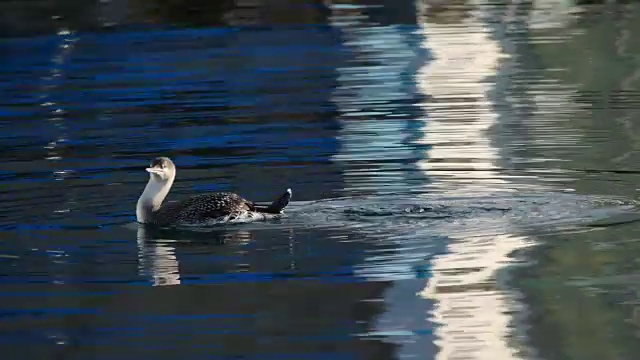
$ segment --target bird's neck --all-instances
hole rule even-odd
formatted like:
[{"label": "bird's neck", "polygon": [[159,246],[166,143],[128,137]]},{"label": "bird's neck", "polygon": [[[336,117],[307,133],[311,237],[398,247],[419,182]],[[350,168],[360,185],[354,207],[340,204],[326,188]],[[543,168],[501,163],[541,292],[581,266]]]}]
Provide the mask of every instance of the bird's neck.
[{"label": "bird's neck", "polygon": [[136,211],[137,221],[141,223],[146,223],[150,221],[152,214],[160,208],[164,200],[168,194],[173,184],[174,178],[171,178],[165,181],[157,180],[152,178],[151,177],[137,203]]}]

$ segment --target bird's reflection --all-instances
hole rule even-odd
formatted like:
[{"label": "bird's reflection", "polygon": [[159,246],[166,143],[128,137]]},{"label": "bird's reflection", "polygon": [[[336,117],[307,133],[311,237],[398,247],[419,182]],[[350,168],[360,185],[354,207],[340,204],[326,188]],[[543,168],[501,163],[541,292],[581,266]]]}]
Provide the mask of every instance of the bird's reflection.
[{"label": "bird's reflection", "polygon": [[141,276],[151,276],[153,286],[176,285],[180,285],[180,280],[179,263],[175,253],[175,240],[167,239],[155,239],[151,230],[139,224],[137,233],[138,255],[138,268]]},{"label": "bird's reflection", "polygon": [[157,230],[138,224],[137,233],[138,255],[138,269],[140,275],[150,277],[154,286],[180,285],[181,281],[179,261],[176,254],[176,247],[180,244],[198,244],[223,245],[228,243],[241,244],[251,241],[254,235],[250,232],[245,230],[230,231],[188,232],[173,230]]}]

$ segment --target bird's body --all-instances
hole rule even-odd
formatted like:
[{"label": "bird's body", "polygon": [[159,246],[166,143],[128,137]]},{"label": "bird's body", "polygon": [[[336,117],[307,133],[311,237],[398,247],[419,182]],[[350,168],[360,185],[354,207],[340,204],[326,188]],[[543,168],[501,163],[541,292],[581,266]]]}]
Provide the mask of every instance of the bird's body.
[{"label": "bird's body", "polygon": [[151,223],[160,226],[164,226],[173,224],[180,226],[203,226],[226,222],[265,220],[276,218],[280,215],[280,211],[276,212],[266,212],[267,208],[262,208],[234,193],[224,192],[196,195],[181,201],[167,203],[154,212],[152,218]]},{"label": "bird's body", "polygon": [[290,188],[269,206],[260,206],[234,193],[226,192],[221,192],[202,194],[190,197],[184,200],[162,204],[170,189],[175,178],[175,167],[169,158],[155,158],[147,170],[150,174],[149,181],[138,201],[136,212],[138,222],[164,227],[169,226],[203,226],[226,222],[266,220],[281,217],[283,209],[287,206],[291,198]]}]

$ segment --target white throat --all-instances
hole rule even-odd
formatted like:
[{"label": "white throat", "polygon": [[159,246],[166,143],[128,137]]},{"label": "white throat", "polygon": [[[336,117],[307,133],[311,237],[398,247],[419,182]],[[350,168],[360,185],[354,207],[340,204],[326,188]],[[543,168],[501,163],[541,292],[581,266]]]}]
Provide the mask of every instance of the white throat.
[{"label": "white throat", "polygon": [[140,223],[148,223],[151,219],[153,213],[159,209],[171,189],[175,176],[172,177],[166,180],[161,180],[157,179],[151,174],[150,178],[144,190],[137,203],[136,210],[137,221]]}]

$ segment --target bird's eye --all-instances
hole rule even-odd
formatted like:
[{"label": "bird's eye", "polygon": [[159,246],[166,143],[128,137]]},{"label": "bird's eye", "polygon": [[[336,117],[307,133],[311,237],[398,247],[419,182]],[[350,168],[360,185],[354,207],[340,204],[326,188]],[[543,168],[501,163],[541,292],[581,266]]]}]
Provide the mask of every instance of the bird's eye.
[{"label": "bird's eye", "polygon": [[166,164],[162,164],[162,168],[165,169],[166,169]]}]

